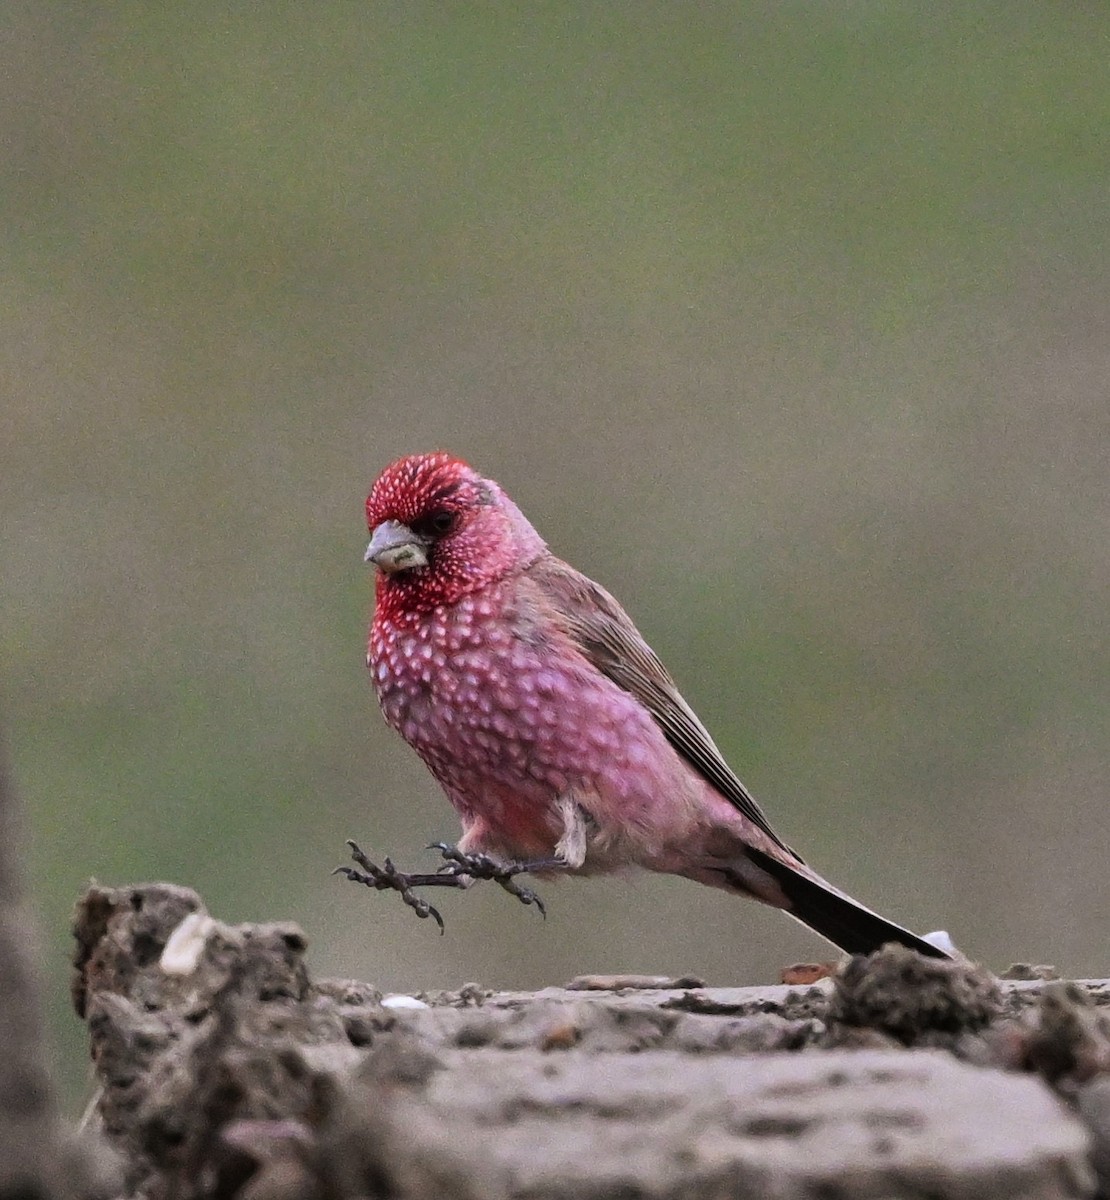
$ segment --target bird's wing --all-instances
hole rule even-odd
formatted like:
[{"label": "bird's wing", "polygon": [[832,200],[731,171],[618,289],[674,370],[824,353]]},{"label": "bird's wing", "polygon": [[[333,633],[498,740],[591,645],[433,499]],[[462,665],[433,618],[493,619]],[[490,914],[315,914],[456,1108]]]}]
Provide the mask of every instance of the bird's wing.
[{"label": "bird's wing", "polygon": [[671,676],[615,598],[597,584],[552,555],[545,555],[525,573],[558,613],[568,633],[588,662],[646,706],[674,749],[742,813],[794,859],[801,861],[798,855],[774,832],[761,808],[729,766],[706,729],[684,699]]}]

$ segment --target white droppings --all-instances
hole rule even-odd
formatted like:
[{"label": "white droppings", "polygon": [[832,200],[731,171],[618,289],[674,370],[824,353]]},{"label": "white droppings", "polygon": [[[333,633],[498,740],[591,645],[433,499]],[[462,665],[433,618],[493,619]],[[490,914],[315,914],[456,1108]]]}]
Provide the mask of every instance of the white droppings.
[{"label": "white droppings", "polygon": [[216,927],[216,921],[205,912],[193,912],[186,916],[174,929],[167,940],[158,963],[165,974],[176,976],[187,976],[195,971],[200,961],[209,937]]},{"label": "white droppings", "polygon": [[426,1009],[430,1007],[425,1001],[413,996],[401,994],[387,995],[381,1002],[382,1007],[393,1009],[407,1009],[411,1010]]}]

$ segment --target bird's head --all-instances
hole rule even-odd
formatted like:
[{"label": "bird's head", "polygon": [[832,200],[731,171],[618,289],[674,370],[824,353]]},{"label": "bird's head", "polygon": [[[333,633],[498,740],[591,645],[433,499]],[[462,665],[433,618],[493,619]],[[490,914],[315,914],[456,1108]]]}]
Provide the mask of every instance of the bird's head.
[{"label": "bird's head", "polygon": [[482,478],[465,462],[443,451],[404,457],[386,467],[374,483],[365,505],[371,540],[364,557],[378,568],[378,597],[388,596],[401,609],[422,610],[451,603],[511,573],[524,569],[544,553],[545,544],[523,515],[495,482]]}]

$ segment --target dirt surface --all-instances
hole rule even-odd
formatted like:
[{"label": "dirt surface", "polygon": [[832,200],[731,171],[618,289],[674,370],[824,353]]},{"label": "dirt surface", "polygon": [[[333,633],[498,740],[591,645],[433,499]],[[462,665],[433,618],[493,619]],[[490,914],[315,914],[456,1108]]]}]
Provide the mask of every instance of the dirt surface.
[{"label": "dirt surface", "polygon": [[26,899],[20,853],[23,837],[22,811],[0,747],[0,1200],[102,1200],[118,1191],[114,1157],[104,1142],[69,1130],[59,1116],[51,1083],[41,1012],[43,1003],[31,909]]},{"label": "dirt surface", "polygon": [[126,1163],[118,1194],[174,1198],[489,1197],[549,1198],[836,1197],[1085,1197],[1110,1188],[1110,981],[1059,982],[1027,967],[1021,980],[999,980],[977,966],[928,960],[896,947],[848,962],[836,975],[809,986],[706,988],[695,978],[595,977],[534,993],[492,993],[476,985],[417,997],[385,997],[369,983],[309,979],[304,962],[305,937],[291,924],[227,926],[209,917],[197,895],[182,887],[90,888],[77,909],[74,1000],[88,1027],[98,1083],[97,1126]]}]

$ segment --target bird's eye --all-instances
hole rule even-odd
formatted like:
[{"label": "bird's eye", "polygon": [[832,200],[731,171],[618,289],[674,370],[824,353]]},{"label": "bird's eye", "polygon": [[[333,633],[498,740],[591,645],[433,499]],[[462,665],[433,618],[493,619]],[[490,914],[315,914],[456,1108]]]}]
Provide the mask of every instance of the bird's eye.
[{"label": "bird's eye", "polygon": [[442,536],[453,530],[457,523],[457,513],[447,509],[441,509],[430,514],[422,523],[431,534]]}]

